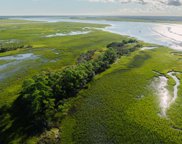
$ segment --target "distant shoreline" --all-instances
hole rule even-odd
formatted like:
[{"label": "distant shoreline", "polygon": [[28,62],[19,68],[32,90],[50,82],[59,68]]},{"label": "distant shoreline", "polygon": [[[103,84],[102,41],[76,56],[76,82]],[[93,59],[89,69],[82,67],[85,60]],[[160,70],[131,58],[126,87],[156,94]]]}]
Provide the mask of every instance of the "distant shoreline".
[{"label": "distant shoreline", "polygon": [[104,20],[121,21],[125,21],[142,22],[166,22],[170,23],[173,22],[182,23],[182,16],[89,16],[69,15],[65,16],[67,15],[58,16],[60,15],[50,15],[52,16],[46,15],[44,15],[40,16],[42,15],[32,16],[28,16],[24,15],[26,16],[0,16],[0,19],[4,19],[17,18],[34,18],[45,17],[43,18],[48,17],[55,17],[66,18],[75,19],[92,20]]}]

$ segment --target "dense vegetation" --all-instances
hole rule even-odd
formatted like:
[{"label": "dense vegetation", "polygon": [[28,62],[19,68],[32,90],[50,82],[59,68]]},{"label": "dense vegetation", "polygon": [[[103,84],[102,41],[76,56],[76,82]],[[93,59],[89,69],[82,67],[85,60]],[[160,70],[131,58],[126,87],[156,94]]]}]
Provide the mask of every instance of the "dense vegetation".
[{"label": "dense vegetation", "polygon": [[[62,71],[54,72],[45,72],[41,74],[35,76],[31,79],[26,80],[23,85],[22,90],[18,99],[18,103],[15,103],[15,107],[22,107],[19,109],[23,109],[23,112],[26,116],[31,122],[32,126],[38,130],[43,130],[49,128],[56,127],[58,122],[62,117],[56,117],[56,113],[63,113],[63,109],[65,99],[68,99],[75,96],[81,89],[86,88],[87,83],[91,81],[95,75],[104,71],[112,65],[121,54],[120,52],[118,56],[119,50],[127,47],[128,43],[124,42],[124,46],[116,49],[111,47],[98,56],[98,58],[86,61],[83,62],[77,65],[71,66],[66,68]],[[136,49],[138,45],[135,41],[134,44],[127,50],[135,48]],[[128,54],[128,50],[126,53],[122,53],[122,55]]]}]

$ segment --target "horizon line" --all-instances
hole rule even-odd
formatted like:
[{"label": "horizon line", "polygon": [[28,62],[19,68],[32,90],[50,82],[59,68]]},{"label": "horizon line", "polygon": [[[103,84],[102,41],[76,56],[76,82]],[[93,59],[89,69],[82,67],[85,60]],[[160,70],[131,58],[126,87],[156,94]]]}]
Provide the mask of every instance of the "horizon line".
[{"label": "horizon line", "polygon": [[54,14],[48,15],[41,15],[43,14],[37,15],[20,15],[16,14],[18,15],[0,15],[0,17],[6,17],[13,16],[11,17],[22,16],[76,16],[74,17],[78,16],[82,16],[85,17],[86,16],[90,17],[94,16],[97,17],[101,16],[106,17],[182,17],[182,16],[178,16],[177,14],[177,16],[173,15],[88,15],[90,14],[86,15],[75,15],[67,14],[63,15],[59,14],[52,15]]}]

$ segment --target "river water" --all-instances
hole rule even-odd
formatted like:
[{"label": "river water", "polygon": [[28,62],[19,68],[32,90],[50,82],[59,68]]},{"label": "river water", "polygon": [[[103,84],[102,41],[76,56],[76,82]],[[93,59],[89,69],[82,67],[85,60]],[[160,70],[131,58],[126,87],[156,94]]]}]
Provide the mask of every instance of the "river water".
[{"label": "river water", "polygon": [[173,49],[182,51],[182,24],[162,23],[142,22],[128,22],[99,20],[85,20],[69,19],[65,19],[57,17],[34,17],[30,18],[23,18],[21,19],[28,20],[40,21],[53,22],[72,22],[87,23],[104,24],[111,25],[103,29],[103,30],[123,35],[126,35],[137,38],[137,39],[142,40],[146,42],[167,46]]}]

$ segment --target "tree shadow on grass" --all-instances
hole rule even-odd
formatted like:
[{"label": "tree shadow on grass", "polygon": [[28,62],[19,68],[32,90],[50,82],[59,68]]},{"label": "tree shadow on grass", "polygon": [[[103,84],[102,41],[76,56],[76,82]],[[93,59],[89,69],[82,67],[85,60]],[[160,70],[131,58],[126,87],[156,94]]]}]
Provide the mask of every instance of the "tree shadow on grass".
[{"label": "tree shadow on grass", "polygon": [[150,55],[144,52],[140,52],[140,54],[135,56],[132,61],[128,64],[128,68],[136,68],[140,67],[144,64],[146,60],[150,59],[152,57]]},{"label": "tree shadow on grass", "polygon": [[21,98],[22,97],[18,97],[15,101],[11,107],[5,106],[1,107],[0,110],[0,144],[7,144],[16,139],[17,141],[18,139],[18,143],[24,143],[28,136],[29,137],[38,135],[44,130],[35,125],[34,121],[27,115],[27,112],[22,103]]}]

